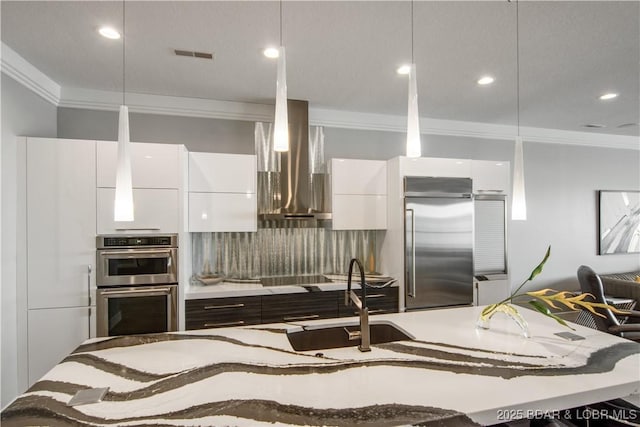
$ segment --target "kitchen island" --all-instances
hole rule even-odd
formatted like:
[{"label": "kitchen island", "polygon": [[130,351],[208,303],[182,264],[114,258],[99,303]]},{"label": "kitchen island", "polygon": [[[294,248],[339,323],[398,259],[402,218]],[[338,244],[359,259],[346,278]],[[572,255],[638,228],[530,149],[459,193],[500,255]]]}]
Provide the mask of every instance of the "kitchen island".
[{"label": "kitchen island", "polygon": [[[534,311],[522,310],[533,337],[524,339],[517,325],[505,317],[494,316],[490,330],[477,330],[474,325],[482,306],[379,315],[371,323],[391,322],[416,339],[373,345],[371,352],[361,353],[356,347],[300,352],[293,351],[285,332],[306,325],[355,324],[356,319],[332,319],[292,324],[275,324],[88,340],[3,411],[1,425],[191,425],[405,425],[409,424],[466,426],[491,424],[518,418],[542,414],[638,393],[640,382],[640,344],[576,325],[575,332],[586,339],[571,342],[553,334],[567,329]],[[102,402],[70,407],[65,405],[79,389],[110,387]]]}]

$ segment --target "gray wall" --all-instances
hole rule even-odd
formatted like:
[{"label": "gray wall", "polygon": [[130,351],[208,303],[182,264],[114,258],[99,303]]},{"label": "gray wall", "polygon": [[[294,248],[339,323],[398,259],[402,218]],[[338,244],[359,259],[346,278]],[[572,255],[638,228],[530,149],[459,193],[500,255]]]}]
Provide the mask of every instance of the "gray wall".
[{"label": "gray wall", "polygon": [[[200,152],[210,152],[248,154],[254,154],[254,122],[200,118],[130,113],[130,140],[137,142],[173,143],[184,144],[189,151]],[[65,108],[58,108],[58,137],[73,139],[117,140],[118,120],[118,112],[88,110]]]},{"label": "gray wall", "polygon": [[17,151],[16,136],[57,137],[56,120],[56,107],[12,79],[2,73],[1,78],[1,138],[0,155],[2,168],[1,189],[1,239],[2,243],[1,264],[1,304],[2,308],[1,319],[2,344],[1,351],[1,404],[4,408],[20,391],[17,372],[19,364],[17,338],[19,331],[24,331],[26,326],[18,323],[16,304],[25,283],[17,283],[17,245],[16,232],[17,216],[16,207],[17,203],[16,182],[16,155]]}]

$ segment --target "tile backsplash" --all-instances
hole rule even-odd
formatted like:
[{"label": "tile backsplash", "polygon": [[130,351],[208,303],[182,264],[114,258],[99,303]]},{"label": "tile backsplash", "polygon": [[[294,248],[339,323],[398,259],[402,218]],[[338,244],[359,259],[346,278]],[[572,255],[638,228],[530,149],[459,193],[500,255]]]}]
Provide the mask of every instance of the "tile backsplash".
[{"label": "tile backsplash", "polygon": [[379,232],[368,230],[335,231],[323,228],[264,228],[254,232],[198,233],[192,233],[192,266],[194,274],[219,273],[231,278],[250,278],[337,273],[347,273],[349,259],[356,257],[361,260],[367,272],[375,272],[378,251],[376,241]]}]

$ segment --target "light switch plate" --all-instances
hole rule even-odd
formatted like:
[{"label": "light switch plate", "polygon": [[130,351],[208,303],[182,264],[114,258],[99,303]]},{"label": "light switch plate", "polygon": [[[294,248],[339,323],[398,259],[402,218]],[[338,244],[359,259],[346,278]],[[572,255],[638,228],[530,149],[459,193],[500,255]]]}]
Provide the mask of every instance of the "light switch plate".
[{"label": "light switch plate", "polygon": [[67,404],[67,406],[74,406],[93,403],[97,403],[101,401],[109,389],[108,386],[104,388],[96,388],[81,390],[77,392],[70,400]]}]

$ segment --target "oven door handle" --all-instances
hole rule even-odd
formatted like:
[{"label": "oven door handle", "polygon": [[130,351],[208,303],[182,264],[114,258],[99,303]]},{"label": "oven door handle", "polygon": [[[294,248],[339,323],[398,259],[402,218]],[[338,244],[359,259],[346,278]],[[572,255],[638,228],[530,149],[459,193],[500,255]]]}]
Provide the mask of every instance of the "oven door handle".
[{"label": "oven door handle", "polygon": [[145,294],[150,296],[159,295],[167,295],[171,293],[172,289],[168,287],[157,287],[159,288],[148,289],[150,288],[144,289],[120,290],[106,291],[101,291],[99,295],[108,297],[111,296],[125,296],[135,294]]},{"label": "oven door handle", "polygon": [[123,251],[114,251],[102,252],[99,254],[103,257],[108,258],[112,256],[120,256],[124,255],[128,258],[137,258],[141,255],[155,255],[153,254],[162,255],[167,255],[171,253],[171,249],[167,249],[163,250],[145,250]]}]

